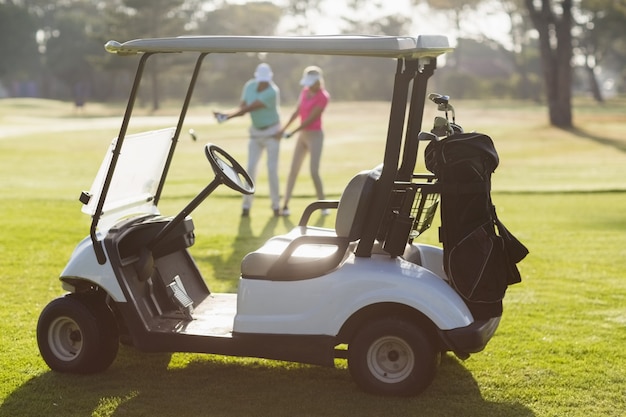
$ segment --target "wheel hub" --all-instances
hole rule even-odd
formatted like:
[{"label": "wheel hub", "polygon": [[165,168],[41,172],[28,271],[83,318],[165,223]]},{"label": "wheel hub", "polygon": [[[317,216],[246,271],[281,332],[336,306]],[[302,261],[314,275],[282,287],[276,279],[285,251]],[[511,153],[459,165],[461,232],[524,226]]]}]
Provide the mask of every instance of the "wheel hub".
[{"label": "wheel hub", "polygon": [[68,317],[59,317],[50,324],[48,335],[48,344],[55,357],[64,361],[70,361],[76,358],[80,353],[83,346],[83,340],[81,331],[77,323]]},{"label": "wheel hub", "polygon": [[79,330],[71,330],[69,334],[69,340],[70,340],[74,342],[79,342],[82,340],[82,336]]},{"label": "wheel hub", "polygon": [[378,379],[386,383],[394,383],[401,382],[409,376],[415,365],[415,359],[413,351],[407,343],[401,338],[388,336],[381,338],[373,343],[368,351],[368,366],[372,374]]},{"label": "wheel hub", "polygon": [[388,360],[394,362],[399,360],[400,356],[399,352],[395,351],[396,350],[392,350],[388,352]]}]

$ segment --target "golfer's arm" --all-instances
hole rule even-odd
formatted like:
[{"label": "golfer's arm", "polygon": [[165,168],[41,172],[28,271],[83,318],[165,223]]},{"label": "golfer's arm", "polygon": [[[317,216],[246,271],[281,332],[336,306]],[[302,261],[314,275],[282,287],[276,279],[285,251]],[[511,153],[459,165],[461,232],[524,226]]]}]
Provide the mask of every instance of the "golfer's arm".
[{"label": "golfer's arm", "polygon": [[259,100],[257,100],[249,104],[244,101],[241,102],[239,108],[230,112],[226,113],[228,119],[241,116],[252,111],[265,107],[266,107],[264,103]]},{"label": "golfer's arm", "polygon": [[311,112],[308,116],[301,124],[298,128],[291,132],[291,136],[292,135],[301,130],[305,128],[309,125],[315,120],[319,117],[320,117],[324,109],[319,106],[317,106],[313,108]]},{"label": "golfer's arm", "polygon": [[249,104],[242,103],[240,107],[241,115],[266,107],[264,103],[259,100],[257,100]]},{"label": "golfer's arm", "polygon": [[299,106],[298,106],[291,115],[287,122],[286,123],[283,127],[282,131],[284,132],[293,122],[297,117],[299,113]]}]

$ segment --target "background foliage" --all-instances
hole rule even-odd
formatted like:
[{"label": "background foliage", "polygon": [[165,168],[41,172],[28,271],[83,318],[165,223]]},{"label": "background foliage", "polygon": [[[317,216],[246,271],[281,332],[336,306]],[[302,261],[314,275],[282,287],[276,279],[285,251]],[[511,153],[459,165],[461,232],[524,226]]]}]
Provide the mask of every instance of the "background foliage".
[{"label": "background foliage", "polygon": [[[112,38],[121,41],[142,37],[190,35],[259,35],[320,33],[314,25],[336,13],[328,0],[310,0],[256,1],[240,4],[217,0],[116,0],[104,2],[97,0],[65,0],[59,3],[40,0],[0,0],[0,95],[18,97],[29,96],[59,99],[88,99],[92,101],[113,101],[125,98],[126,88],[132,69],[128,60],[121,60],[104,52],[102,45]],[[528,12],[520,0],[497,2],[489,0],[413,0],[407,14],[386,14],[382,1],[346,0],[337,31],[344,33],[402,35],[422,31],[413,24],[428,18],[443,18],[450,23],[441,29],[459,45],[442,70],[447,80],[447,93],[457,98],[514,97],[538,102],[545,99],[545,86],[535,28],[529,26]],[[626,54],[623,32],[626,22],[626,7],[622,1],[602,0],[574,1],[574,91],[590,92],[597,101],[602,101],[606,93],[623,92]],[[259,60],[266,60],[275,66],[287,100],[294,100],[298,86],[294,81],[302,67],[311,64],[311,60],[300,57],[250,56],[226,56],[214,67],[206,69],[206,77],[221,87],[204,96],[205,100],[237,102],[239,93],[231,88],[246,80]],[[390,80],[378,75],[385,64],[375,60],[365,65],[355,60],[321,59],[314,62],[325,67],[333,96],[337,100],[377,100],[387,98]],[[156,110],[169,95],[159,78],[176,83],[178,69],[164,65],[153,73],[154,90],[144,103]],[[511,31],[495,40],[483,22],[495,13]]]}]

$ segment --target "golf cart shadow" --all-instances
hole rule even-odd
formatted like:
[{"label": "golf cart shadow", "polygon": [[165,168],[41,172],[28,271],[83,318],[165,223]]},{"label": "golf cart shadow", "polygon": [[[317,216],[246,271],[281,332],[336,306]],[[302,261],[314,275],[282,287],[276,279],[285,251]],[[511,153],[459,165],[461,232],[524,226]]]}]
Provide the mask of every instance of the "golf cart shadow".
[{"label": "golf cart shadow", "polygon": [[32,379],[8,396],[0,407],[0,417],[19,416],[24,409],[33,410],[33,399],[39,402],[38,415],[84,416],[89,415],[125,416],[145,415],[176,416],[220,415],[237,416],[351,415],[368,416],[393,415],[415,415],[417,408],[424,415],[504,416],[531,417],[535,413],[518,403],[500,403],[487,401],[482,396],[478,385],[468,370],[456,358],[444,356],[439,371],[440,375],[420,397],[408,398],[404,401],[392,398],[365,394],[357,389],[346,369],[335,369],[252,359],[217,360],[212,356],[187,355],[172,359],[169,354],[145,354],[124,346],[115,364],[107,372],[87,377],[58,373],[50,371]]}]

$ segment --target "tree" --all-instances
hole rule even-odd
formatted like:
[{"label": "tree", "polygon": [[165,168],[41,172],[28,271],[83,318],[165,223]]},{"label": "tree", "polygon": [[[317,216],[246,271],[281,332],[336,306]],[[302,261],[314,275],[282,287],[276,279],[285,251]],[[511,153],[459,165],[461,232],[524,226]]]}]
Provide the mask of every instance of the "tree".
[{"label": "tree", "polygon": [[[603,63],[608,65],[608,60],[618,57],[624,52],[624,40],[622,36],[614,36],[622,31],[626,24],[626,3],[612,0],[582,0],[578,25],[579,33],[576,46],[577,52],[584,57],[583,66],[588,77],[590,88],[594,98],[600,103],[604,101],[603,94],[596,75],[596,71]],[[616,66],[623,68],[623,59],[621,64]]]},{"label": "tree", "polygon": [[[281,8],[270,2],[250,2],[246,4],[228,4],[207,13],[198,20],[195,32],[201,35],[239,35],[266,36],[275,34],[283,12]],[[239,100],[239,91],[233,92],[233,84],[240,88],[246,80],[250,78],[256,66],[262,60],[269,60],[267,56],[257,56],[246,54],[215,54],[203,63],[203,68],[211,69],[202,73],[200,82],[206,82],[211,89],[197,89],[197,93],[202,101],[213,101],[220,98],[237,97]],[[276,61],[288,59],[284,57],[275,57],[271,63],[276,79],[282,78],[280,72],[286,70],[287,66],[274,65]]]},{"label": "tree", "polygon": [[36,20],[28,12],[25,8],[9,3],[0,3],[0,57],[0,80],[9,80],[14,79],[25,80],[32,79],[38,71],[39,67],[39,55],[35,36],[37,27]]},{"label": "tree", "polygon": [[287,0],[286,10],[288,15],[292,16],[295,22],[295,27],[294,32],[302,34],[311,34],[311,28],[309,22],[312,20],[311,16],[311,12],[316,12],[320,10],[320,6],[323,0]]},{"label": "tree", "polygon": [[[485,0],[411,0],[413,5],[417,5],[421,3],[425,3],[432,9],[451,17],[453,23],[456,30],[456,38],[461,37],[462,31],[462,27],[463,15],[474,9]],[[454,54],[454,58],[451,60],[450,65],[456,68],[460,67],[462,64],[462,56],[463,52],[461,50],[457,50]]]},{"label": "tree", "polygon": [[412,4],[416,5],[423,2],[427,3],[429,7],[443,13],[447,14],[451,16],[458,34],[461,32],[461,23],[463,14],[477,7],[484,0],[412,0]]},{"label": "tree", "polygon": [[[103,11],[109,25],[109,30],[120,39],[125,40],[137,38],[143,38],[185,35],[186,30],[185,26],[192,12],[184,0],[116,0],[107,3]],[[148,66],[152,107],[153,112],[160,108],[160,74],[162,63],[166,59],[160,59]],[[112,56],[111,60],[115,60]]]},{"label": "tree", "polygon": [[550,123],[554,126],[565,128],[571,128],[573,124],[571,100],[573,43],[572,30],[573,25],[572,6],[572,0],[564,0],[556,5],[550,0],[524,0],[532,22],[539,35],[539,44],[543,75],[548,105]]},{"label": "tree", "polygon": [[281,8],[270,2],[265,1],[263,2],[251,2],[244,4],[227,4],[206,14],[203,19],[198,21],[198,32],[203,35],[237,35],[266,36],[275,34],[283,12]]},{"label": "tree", "polygon": [[77,104],[83,102],[91,88],[93,72],[93,66],[88,57],[102,45],[97,43],[86,34],[84,16],[80,14],[64,14],[57,22],[57,29],[54,36],[49,39],[46,46],[46,68],[67,86]]},{"label": "tree", "polygon": [[[393,89],[393,79],[388,77],[380,77],[379,74],[392,73],[395,63],[389,60],[374,58],[357,58],[333,57],[328,64],[327,73],[331,75],[327,80],[327,84],[335,97],[341,97],[346,100],[390,100]],[[343,19],[345,26],[344,33],[358,33],[370,35],[403,35],[407,33],[411,22],[408,16],[400,15],[379,15],[379,13],[373,13],[364,18],[358,15],[368,6],[372,10],[380,9],[381,3],[369,0],[351,0],[346,3],[350,11]],[[340,77],[341,74],[351,74],[348,78]],[[332,77],[335,73],[339,77]]]},{"label": "tree", "polygon": [[[515,90],[514,96],[518,98],[539,101],[541,96],[540,79],[540,66],[536,38],[528,36],[532,29],[523,0],[503,0],[497,4],[503,12],[508,16],[510,24],[509,40],[510,42],[510,50],[508,54],[515,69],[515,81],[513,82]],[[504,49],[504,47],[500,42],[499,47]]]}]

